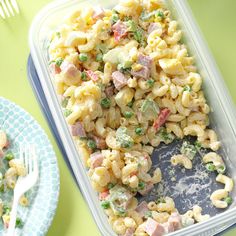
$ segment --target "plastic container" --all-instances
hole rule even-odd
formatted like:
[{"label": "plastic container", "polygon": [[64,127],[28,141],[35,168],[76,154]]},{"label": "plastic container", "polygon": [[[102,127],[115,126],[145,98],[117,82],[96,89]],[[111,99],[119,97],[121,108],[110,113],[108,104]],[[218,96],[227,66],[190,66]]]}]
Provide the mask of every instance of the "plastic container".
[{"label": "plastic container", "polygon": [[[55,130],[60,134],[58,138],[61,142],[68,158],[71,167],[76,180],[88,204],[102,235],[110,236],[115,234],[112,230],[104,213],[100,206],[97,195],[91,186],[85,169],[76,148],[61,110],[59,101],[51,80],[48,64],[47,43],[49,32],[62,22],[64,15],[72,11],[76,8],[87,4],[98,5],[108,8],[116,4],[118,1],[109,2],[105,0],[95,1],[87,1],[70,0],[66,1],[56,1],[50,4],[41,11],[35,19],[32,25],[29,38],[32,57],[46,100],[50,113],[55,124]],[[236,117],[234,107],[231,99],[214,61],[209,53],[207,48],[201,37],[199,30],[194,21],[190,10],[185,0],[166,0],[167,3],[172,13],[173,18],[178,20],[181,28],[184,32],[184,40],[190,50],[191,55],[195,56],[199,71],[204,79],[204,91],[207,99],[213,111],[210,116],[211,122],[211,126],[216,130],[223,145],[221,152],[225,160],[229,175],[236,181],[236,172],[232,171],[236,168],[236,161],[234,157],[236,150],[236,123],[234,123]],[[220,211],[214,212],[214,216],[207,221],[182,229],[169,235],[213,235],[222,231],[236,222],[236,204],[234,203],[225,211]],[[235,198],[236,194],[235,188],[231,195]]]}]

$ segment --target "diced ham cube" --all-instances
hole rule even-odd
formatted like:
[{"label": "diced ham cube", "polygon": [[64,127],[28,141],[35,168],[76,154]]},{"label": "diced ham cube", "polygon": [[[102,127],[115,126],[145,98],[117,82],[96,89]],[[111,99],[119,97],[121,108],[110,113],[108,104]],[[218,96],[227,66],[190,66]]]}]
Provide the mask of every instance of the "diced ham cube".
[{"label": "diced ham cube", "polygon": [[167,222],[163,223],[162,222],[162,226],[163,226],[165,230],[165,234],[168,234],[169,230],[169,223]]},{"label": "diced ham cube", "polygon": [[144,78],[142,79],[148,80],[150,76],[150,69],[148,67],[144,66],[138,71],[131,70],[131,74],[135,77],[140,78]]},{"label": "diced ham cube", "polygon": [[146,195],[152,190],[154,186],[153,183],[149,182],[150,183],[146,183],[144,189],[138,191],[141,195],[145,196]]},{"label": "diced ham cube", "polygon": [[165,228],[160,224],[151,218],[148,218],[146,224],[145,230],[148,235],[151,236],[161,236],[165,234]]},{"label": "diced ham cube", "polygon": [[61,68],[60,67],[55,64],[57,63],[52,63],[50,66],[50,70],[53,75],[55,76],[55,75],[60,73],[61,72]]},{"label": "diced ham cube", "polygon": [[128,29],[126,25],[127,24],[125,24],[119,20],[119,21],[112,26],[112,30],[114,33],[114,37],[117,42],[121,40],[122,38],[126,37],[128,33]]},{"label": "diced ham cube", "polygon": [[171,224],[167,222],[166,221],[165,225],[163,225],[168,233],[174,232],[175,230],[173,224]]},{"label": "diced ham cube", "polygon": [[105,12],[103,8],[99,6],[94,8],[94,12],[92,18],[96,20],[101,18],[105,16]]},{"label": "diced ham cube", "polygon": [[144,217],[147,212],[149,211],[147,202],[146,201],[142,201],[136,208],[136,210],[135,208],[136,212],[138,212],[141,217]]},{"label": "diced ham cube", "polygon": [[80,122],[76,122],[75,124],[70,126],[71,132],[72,135],[74,136],[85,137],[87,136],[82,123]]},{"label": "diced ham cube", "polygon": [[109,190],[106,190],[100,193],[99,194],[99,200],[105,200],[109,195]]},{"label": "diced ham cube", "polygon": [[93,81],[97,81],[99,79],[98,75],[91,70],[90,70],[86,71],[86,72],[89,78],[90,77]]},{"label": "diced ham cube", "polygon": [[168,230],[169,234],[171,232],[173,232],[181,228],[182,226],[181,220],[181,216],[176,212],[172,213],[168,220],[169,228],[168,226]]},{"label": "diced ham cube", "polygon": [[171,111],[167,108],[165,108],[161,110],[159,114],[157,119],[154,121],[153,126],[157,132],[161,126],[165,123],[171,113]]},{"label": "diced ham cube", "polygon": [[123,236],[133,236],[135,231],[135,228],[128,228]]},{"label": "diced ham cube", "polygon": [[104,158],[102,154],[100,152],[96,152],[94,153],[93,153],[90,155],[91,167],[94,168],[101,166]]},{"label": "diced ham cube", "polygon": [[93,138],[96,143],[96,147],[99,149],[105,149],[106,147],[106,143],[105,139],[102,138],[94,135],[92,135]]},{"label": "diced ham cube", "polygon": [[105,89],[105,93],[107,97],[112,97],[114,93],[114,87],[112,86],[107,87]]},{"label": "diced ham cube", "polygon": [[151,69],[151,68],[153,61],[151,57],[141,54],[139,54],[138,59],[138,63],[142,65],[147,67],[147,68]]},{"label": "diced ham cube", "polygon": [[119,90],[127,84],[127,79],[120,71],[116,71],[112,73],[113,82],[116,89]]},{"label": "diced ham cube", "polygon": [[65,76],[70,77],[76,77],[78,75],[79,71],[75,65],[65,60],[64,60],[60,67],[61,71],[63,72]]}]

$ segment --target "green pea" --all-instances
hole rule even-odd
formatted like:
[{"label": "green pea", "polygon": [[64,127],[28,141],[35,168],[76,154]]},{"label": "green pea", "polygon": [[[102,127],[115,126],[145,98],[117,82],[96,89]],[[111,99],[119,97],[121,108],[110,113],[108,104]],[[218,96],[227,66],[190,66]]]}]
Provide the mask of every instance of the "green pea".
[{"label": "green pea", "polygon": [[143,182],[139,182],[138,187],[139,190],[143,190],[145,186],[145,183]]},{"label": "green pea", "polygon": [[212,163],[208,163],[207,162],[206,167],[207,170],[212,172],[216,170],[216,168],[214,164]]},{"label": "green pea", "polygon": [[108,108],[110,107],[111,103],[110,99],[108,98],[103,98],[101,101],[101,105],[102,107],[107,109]]},{"label": "green pea", "polygon": [[10,208],[9,206],[5,205],[3,207],[3,214],[10,214],[11,209]]},{"label": "green pea", "polygon": [[138,135],[142,135],[143,133],[143,129],[139,127],[135,129],[135,133]]},{"label": "green pea", "polygon": [[83,53],[79,54],[79,60],[82,62],[86,62],[88,59],[88,57],[86,53]]},{"label": "green pea", "polygon": [[132,117],[133,116],[133,112],[127,111],[124,112],[124,117],[128,119]]},{"label": "green pea", "polygon": [[8,161],[12,160],[13,158],[14,160],[14,156],[12,152],[10,152],[6,154],[4,158]]},{"label": "green pea", "polygon": [[224,199],[224,200],[228,205],[232,204],[233,200],[232,197],[229,196]]},{"label": "green pea", "polygon": [[101,205],[103,209],[108,209],[110,206],[110,202],[108,201],[102,201]]},{"label": "green pea", "polygon": [[148,81],[147,79],[147,85],[148,83],[149,87],[153,87],[155,82],[153,79],[149,79]]},{"label": "green pea", "polygon": [[163,19],[164,17],[164,13],[162,11],[158,11],[157,13],[157,17],[158,16]]},{"label": "green pea", "polygon": [[19,218],[17,218],[16,221],[16,227],[18,228],[22,228],[24,224],[23,223],[21,219]]},{"label": "green pea", "polygon": [[96,149],[97,145],[96,147],[96,142],[95,141],[90,139],[90,140],[87,141],[87,146],[91,149],[93,150]]},{"label": "green pea", "polygon": [[82,81],[87,81],[87,76],[86,72],[83,71],[81,74],[81,77]]}]

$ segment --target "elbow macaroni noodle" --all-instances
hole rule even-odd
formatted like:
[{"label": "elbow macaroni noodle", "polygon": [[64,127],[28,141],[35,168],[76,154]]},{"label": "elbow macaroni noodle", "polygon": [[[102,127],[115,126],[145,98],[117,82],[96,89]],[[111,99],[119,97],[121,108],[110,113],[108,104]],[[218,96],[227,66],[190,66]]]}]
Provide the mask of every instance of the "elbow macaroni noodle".
[{"label": "elbow macaroni noodle", "polygon": [[179,164],[184,166],[184,168],[188,169],[192,169],[192,164],[191,160],[187,157],[183,155],[175,155],[171,157],[171,164],[175,166]]},{"label": "elbow macaroni noodle", "polygon": [[224,189],[217,189],[219,190],[215,190],[211,195],[210,198],[212,202],[213,205],[218,208],[225,208],[229,205],[228,204],[224,199],[225,198],[228,196],[228,192]]},{"label": "elbow macaroni noodle", "polygon": [[224,175],[220,174],[216,177],[216,181],[221,183],[224,184],[225,184],[225,186],[224,190],[228,191],[226,192],[231,192],[233,189],[233,184],[234,186],[233,182],[234,181],[230,178]]},{"label": "elbow macaroni noodle", "polygon": [[202,215],[202,208],[197,205],[193,206],[193,211],[192,209],[193,213],[193,218],[198,222],[206,221],[206,220],[210,218],[210,214],[209,216],[208,214]]},{"label": "elbow macaroni noodle", "polygon": [[[213,192],[210,197],[213,205],[218,208],[225,208],[230,204],[226,199],[233,188],[233,180],[224,174],[225,167],[223,159],[216,152],[221,146],[215,131],[208,128],[210,108],[206,102],[202,88],[203,79],[194,64],[194,58],[188,55],[187,47],[181,42],[182,32],[178,27],[178,22],[172,19],[162,0],[121,0],[113,11],[100,8],[96,9],[91,7],[76,11],[68,17],[64,25],[52,34],[49,50],[49,55],[56,92],[62,97],[64,114],[69,125],[81,158],[88,169],[88,174],[91,180],[91,184],[98,193],[102,205],[114,232],[120,235],[131,235],[144,236],[149,235],[146,228],[147,224],[147,219],[151,218],[160,224],[170,224],[169,219],[178,212],[173,199],[167,196],[159,201],[152,201],[147,204],[145,214],[138,212],[136,194],[147,195],[152,188],[162,180],[161,170],[157,168],[150,174],[152,163],[150,156],[155,148],[162,142],[167,144],[173,141],[175,137],[182,139],[186,136],[195,136],[201,147],[213,150],[202,157],[203,163],[219,172],[216,181],[224,184],[224,189],[219,189]],[[202,215],[202,208],[194,205],[193,209],[180,216],[183,227],[207,220],[209,215]],[[16,180],[15,175],[24,175],[24,168],[14,160],[9,163],[10,167],[6,174],[8,187],[13,188]],[[187,169],[192,169],[192,159],[182,153],[172,156],[170,161],[173,166],[180,165]],[[22,204],[27,206],[27,200],[22,198]]]}]

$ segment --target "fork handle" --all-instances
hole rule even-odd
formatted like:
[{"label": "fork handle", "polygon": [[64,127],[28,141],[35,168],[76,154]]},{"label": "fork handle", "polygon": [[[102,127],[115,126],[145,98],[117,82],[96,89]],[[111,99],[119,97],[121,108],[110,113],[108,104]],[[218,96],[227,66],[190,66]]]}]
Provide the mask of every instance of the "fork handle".
[{"label": "fork handle", "polygon": [[14,198],[11,212],[10,213],[10,221],[9,226],[7,232],[7,236],[14,236],[15,228],[17,214],[17,210],[19,199]]}]

